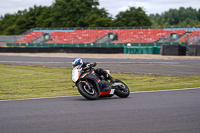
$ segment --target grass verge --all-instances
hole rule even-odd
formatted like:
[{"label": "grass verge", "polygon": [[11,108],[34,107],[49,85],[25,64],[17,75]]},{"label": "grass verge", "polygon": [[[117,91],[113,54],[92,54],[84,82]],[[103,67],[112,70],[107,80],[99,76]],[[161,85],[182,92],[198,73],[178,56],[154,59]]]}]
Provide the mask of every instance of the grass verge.
[{"label": "grass verge", "polygon": [[[63,96],[80,95],[76,87],[71,87],[74,85],[71,79],[71,70],[73,69],[67,68],[57,68],[53,67],[33,66],[24,65],[20,66],[12,65],[4,65],[0,64],[0,100],[19,99],[49,97]],[[155,75],[148,75],[122,74],[112,73],[111,75],[115,78],[121,80],[127,84],[131,92],[148,91],[161,90],[178,89],[187,88],[200,87],[200,76],[177,76]]]}]

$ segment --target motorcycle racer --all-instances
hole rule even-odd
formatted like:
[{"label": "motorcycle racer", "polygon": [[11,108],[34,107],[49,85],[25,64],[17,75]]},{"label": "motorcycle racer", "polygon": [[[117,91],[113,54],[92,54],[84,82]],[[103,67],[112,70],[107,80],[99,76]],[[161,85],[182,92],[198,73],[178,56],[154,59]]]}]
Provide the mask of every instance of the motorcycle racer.
[{"label": "motorcycle racer", "polygon": [[[107,79],[105,80],[110,80],[111,83],[114,83],[115,81],[115,80],[108,72],[101,68],[97,68],[96,70],[95,68],[95,72],[101,80],[100,83],[101,81],[102,86],[104,89],[105,90],[110,90],[111,88],[109,87],[104,79],[105,78]],[[76,58],[72,61],[72,65],[73,69],[75,67],[80,68],[84,68],[88,67],[88,65],[92,64],[89,62],[82,62],[84,61],[80,58]]]},{"label": "motorcycle racer", "polygon": [[[72,68],[73,66],[72,75],[72,80],[77,88],[80,94],[84,97],[89,100],[95,100],[101,97],[111,97],[114,95],[116,95],[121,98],[125,98],[129,96],[130,92],[130,91],[127,85],[118,79],[114,79],[110,74],[109,70],[104,70],[100,68],[96,69],[94,68],[97,64],[96,62],[92,63],[88,62],[82,62],[84,61],[80,58],[75,58],[72,62]],[[108,81],[109,79],[110,81],[110,82]]]}]

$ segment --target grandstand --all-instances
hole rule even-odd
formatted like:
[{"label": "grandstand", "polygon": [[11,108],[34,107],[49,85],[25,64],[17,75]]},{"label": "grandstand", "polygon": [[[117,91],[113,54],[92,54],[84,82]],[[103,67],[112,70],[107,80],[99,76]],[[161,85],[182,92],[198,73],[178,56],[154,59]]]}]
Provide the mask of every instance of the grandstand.
[{"label": "grandstand", "polygon": [[[17,39],[6,44],[9,49],[10,48],[11,52],[13,47],[17,51],[21,51],[25,52],[29,51],[32,52],[36,52],[40,51],[47,52],[53,51],[58,52],[60,51],[65,52],[91,52],[96,53],[102,52],[109,53],[113,52],[114,53],[144,54],[160,54],[163,46],[168,45],[176,45],[178,49],[182,47],[186,47],[182,55],[185,55],[186,51],[188,54],[189,48],[192,44],[192,46],[199,45],[200,43],[200,28],[136,28],[132,27],[133,28],[87,28],[89,29],[83,28],[79,28],[57,29],[33,29],[18,37],[13,37]],[[3,51],[10,51],[7,49]],[[196,49],[192,51],[197,51]],[[17,47],[23,48],[21,49]]]},{"label": "grandstand", "polygon": [[16,43],[29,43],[33,41],[44,34],[44,32],[33,32],[35,31],[31,32],[23,36],[19,39],[13,42]]},{"label": "grandstand", "polygon": [[188,33],[180,40],[177,42],[188,42],[189,40],[189,43],[194,44],[194,43],[198,43],[200,39],[200,30],[195,30],[190,33]]},{"label": "grandstand", "polygon": [[[47,44],[55,43],[53,44],[61,43],[65,44],[82,43],[146,43],[167,42],[189,42],[187,41],[194,42],[198,42],[200,38],[199,39],[200,33],[200,28],[159,28],[157,29],[88,29],[66,30],[31,30],[31,31],[20,38],[12,42],[13,43],[49,43]],[[49,35],[50,37],[49,39],[45,39],[45,35]]]}]

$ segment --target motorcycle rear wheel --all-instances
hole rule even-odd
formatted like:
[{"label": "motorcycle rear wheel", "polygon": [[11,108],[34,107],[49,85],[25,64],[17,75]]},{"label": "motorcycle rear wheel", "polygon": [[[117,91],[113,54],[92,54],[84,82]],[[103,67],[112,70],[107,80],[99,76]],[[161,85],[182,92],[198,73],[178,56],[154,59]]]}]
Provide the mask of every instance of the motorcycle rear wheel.
[{"label": "motorcycle rear wheel", "polygon": [[78,85],[78,90],[80,94],[84,97],[89,100],[94,100],[98,99],[98,94],[93,85],[91,83],[90,86],[91,89],[89,89],[88,85],[87,87],[85,83],[81,83],[79,84]]},{"label": "motorcycle rear wheel", "polygon": [[129,96],[130,92],[128,86],[124,83],[121,81],[116,79],[115,82],[122,83],[123,84],[123,88],[119,88],[115,90],[115,94],[119,97],[121,98],[125,98]]}]

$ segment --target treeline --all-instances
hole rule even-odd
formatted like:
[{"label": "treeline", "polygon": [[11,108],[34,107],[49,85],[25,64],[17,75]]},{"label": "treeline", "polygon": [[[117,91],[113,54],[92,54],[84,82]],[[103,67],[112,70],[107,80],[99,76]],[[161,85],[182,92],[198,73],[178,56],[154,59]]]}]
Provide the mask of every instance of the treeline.
[{"label": "treeline", "polygon": [[141,26],[143,25],[150,26],[151,22],[149,18],[145,13],[142,8],[138,8],[132,7],[128,10],[124,12],[120,12],[115,19],[109,14],[105,8],[98,8],[99,3],[98,0],[55,0],[50,7],[44,6],[38,6],[30,7],[28,10],[26,9],[13,14],[6,14],[0,18],[0,35],[9,35],[20,34],[32,28],[36,28],[43,27],[41,28],[70,27],[109,27],[114,26],[112,27],[135,26]]},{"label": "treeline", "polygon": [[180,26],[200,26],[200,9],[196,10],[191,7],[187,8],[181,7],[177,10],[178,9],[170,9],[170,10],[165,12],[161,14],[150,14],[149,17],[152,21],[152,25],[155,26],[173,26],[171,25]]},{"label": "treeline", "polygon": [[32,28],[54,28],[59,27],[57,28],[66,27],[128,27],[151,26],[158,26],[181,25],[200,25],[200,9],[198,10],[190,8],[180,8],[179,10],[171,9],[167,12],[162,13],[161,15],[157,14],[152,14],[149,16],[147,15],[142,7],[129,7],[129,9],[125,11],[118,13],[115,17],[110,14],[105,8],[98,8],[99,3],[98,0],[55,0],[50,7],[44,6],[35,6],[28,9],[23,10],[13,14],[6,14],[0,17],[0,35],[17,35],[22,33]]}]

